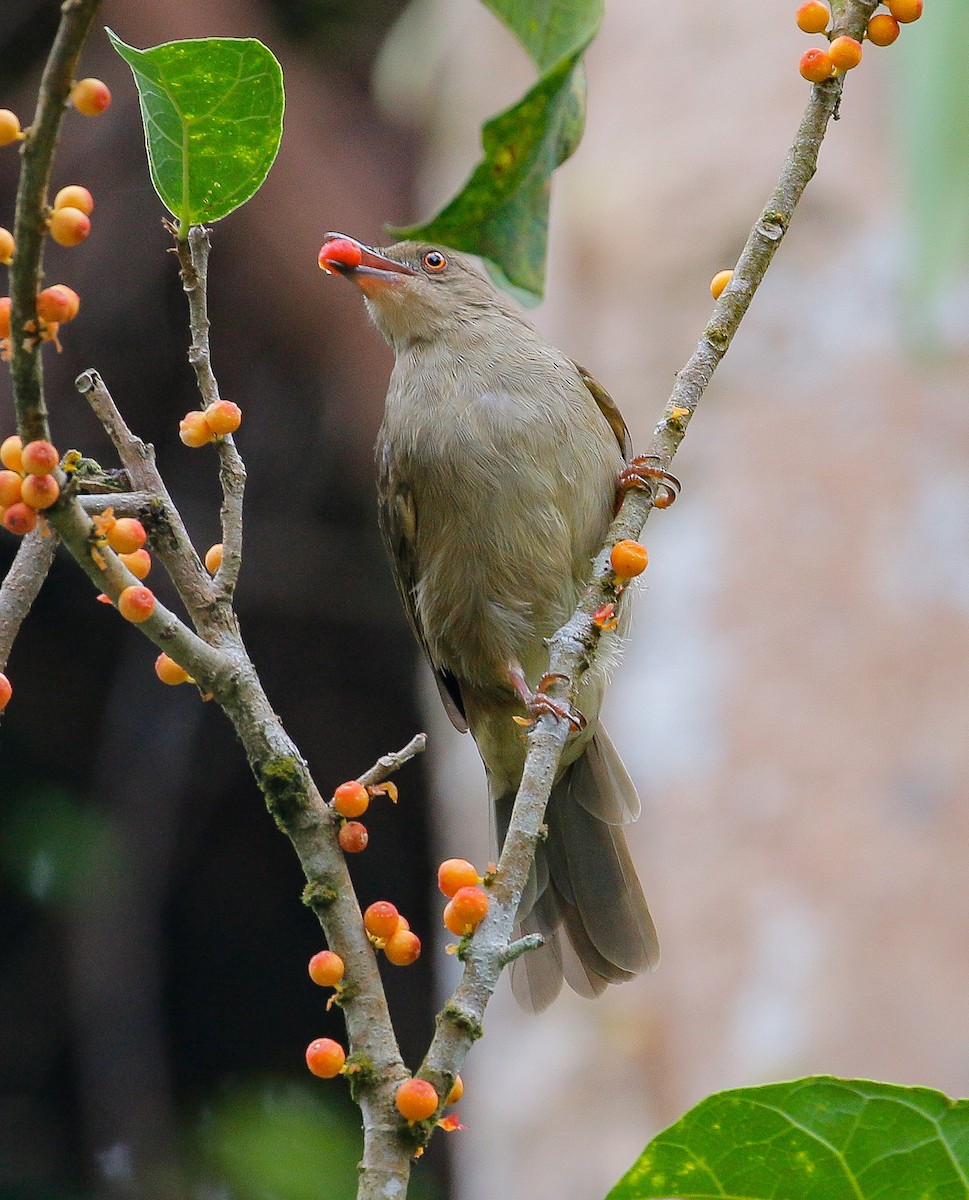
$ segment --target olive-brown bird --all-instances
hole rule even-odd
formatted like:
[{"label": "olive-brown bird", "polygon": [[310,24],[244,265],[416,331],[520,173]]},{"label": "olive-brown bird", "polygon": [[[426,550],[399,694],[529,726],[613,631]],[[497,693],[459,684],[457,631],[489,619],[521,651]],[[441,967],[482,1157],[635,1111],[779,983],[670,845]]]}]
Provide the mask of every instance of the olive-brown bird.
[{"label": "olive-brown bird", "polygon": [[[504,296],[463,255],[410,241],[375,250],[341,234],[327,234],[319,265],[356,283],[373,319],[396,353],[377,450],[380,522],[406,612],[432,665],[449,718],[460,731],[470,729],[484,763],[502,839],[523,771],[525,748],[515,716],[541,709],[549,637],[572,615],[614,513],[619,475],[628,457],[628,432],[614,402],[582,368],[542,340]],[[575,701],[585,721],[567,743],[545,817],[549,836],[541,845],[517,915],[521,931],[542,933],[546,944],[515,961],[512,987],[521,1004],[539,1011],[557,996],[563,976],[576,991],[590,996],[657,963],[658,939],[620,826],[639,815],[635,788],[598,719],[607,672],[600,653],[599,663],[582,677]]]}]

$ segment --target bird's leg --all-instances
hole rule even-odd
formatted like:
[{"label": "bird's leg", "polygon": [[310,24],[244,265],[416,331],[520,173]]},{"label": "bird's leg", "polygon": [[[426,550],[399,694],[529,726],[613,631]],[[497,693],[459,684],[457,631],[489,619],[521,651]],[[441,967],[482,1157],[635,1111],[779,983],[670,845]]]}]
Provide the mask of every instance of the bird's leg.
[{"label": "bird's leg", "polygon": [[544,714],[549,714],[568,722],[572,731],[577,732],[586,727],[587,723],[586,719],[578,709],[566,701],[559,701],[548,695],[545,688],[555,681],[567,680],[567,676],[557,673],[545,674],[539,682],[536,690],[532,691],[528,684],[521,665],[514,660],[507,664],[508,679],[532,720]]},{"label": "bird's leg", "polygon": [[[628,490],[634,488],[647,489],[653,493],[653,503],[655,507],[663,508],[668,507],[674,502],[681,488],[679,479],[655,464],[662,462],[656,455],[635,456],[619,474],[619,487],[617,499],[617,509]],[[651,480],[659,480],[659,484],[653,484]]]}]

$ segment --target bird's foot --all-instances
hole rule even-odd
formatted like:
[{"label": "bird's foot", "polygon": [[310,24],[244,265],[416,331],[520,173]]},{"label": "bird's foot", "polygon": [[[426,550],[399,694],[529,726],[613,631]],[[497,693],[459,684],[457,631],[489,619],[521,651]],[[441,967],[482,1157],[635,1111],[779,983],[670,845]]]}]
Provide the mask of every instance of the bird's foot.
[{"label": "bird's foot", "polygon": [[508,668],[509,679],[528,714],[527,718],[514,718],[518,723],[531,725],[538,717],[547,714],[568,722],[572,732],[578,732],[586,727],[587,721],[580,710],[566,700],[558,700],[547,694],[546,688],[555,682],[562,681],[568,682],[567,676],[559,673],[549,673],[543,676],[534,692],[529,686],[520,667],[516,664],[510,664]]},{"label": "bird's foot", "polygon": [[669,507],[675,500],[681,488],[681,484],[676,477],[656,464],[662,461],[655,455],[635,456],[619,475],[618,503],[620,503],[628,491],[634,488],[650,490],[653,496],[653,506],[659,508]]}]

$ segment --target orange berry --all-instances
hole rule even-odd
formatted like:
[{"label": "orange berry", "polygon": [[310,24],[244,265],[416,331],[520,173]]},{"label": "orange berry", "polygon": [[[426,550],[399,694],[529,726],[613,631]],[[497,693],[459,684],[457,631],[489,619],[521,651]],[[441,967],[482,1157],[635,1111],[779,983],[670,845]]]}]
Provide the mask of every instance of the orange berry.
[{"label": "orange berry", "polygon": [[6,508],[22,500],[22,478],[18,472],[11,470],[2,470],[0,474],[0,507]]},{"label": "orange berry", "polygon": [[459,889],[449,901],[456,922],[460,923],[470,929],[475,928],[488,912],[489,900],[485,891],[480,886],[467,886]]},{"label": "orange berry", "polygon": [[648,555],[646,549],[642,544],[630,539],[625,539],[615,544],[612,549],[610,557],[611,566],[619,579],[630,579],[642,573],[648,564]]},{"label": "orange berry", "polygon": [[59,463],[59,455],[56,449],[49,441],[37,439],[22,447],[21,456],[22,470],[28,474],[42,475],[50,473]]},{"label": "orange berry", "polygon": [[364,922],[367,932],[379,940],[387,940],[397,931],[400,919],[397,908],[391,903],[387,901],[377,901],[369,906],[364,912]]},{"label": "orange berry", "polygon": [[77,293],[67,285],[59,284],[44,289],[37,295],[36,302],[38,316],[46,322],[52,322],[63,323],[71,320],[78,315],[80,299]]},{"label": "orange berry", "polygon": [[349,781],[342,784],[335,790],[332,801],[335,809],[342,816],[348,818],[355,818],[363,814],[369,806],[370,796],[365,786],[357,781]]},{"label": "orange berry", "polygon": [[890,45],[898,38],[900,31],[899,22],[889,13],[877,13],[871,17],[868,23],[866,34],[869,41],[876,46],[883,47]]},{"label": "orange berry", "polygon": [[204,415],[209,426],[215,434],[222,435],[234,433],[239,427],[242,419],[242,412],[238,405],[226,400],[221,400],[213,403],[204,410]]},{"label": "orange berry", "polygon": [[817,0],[809,0],[797,9],[795,17],[798,26],[804,33],[815,34],[823,33],[827,28],[830,14],[826,5]]},{"label": "orange berry", "polygon": [[123,618],[133,623],[140,623],[146,620],[152,615],[155,605],[155,598],[151,590],[141,585],[132,585],[123,589],[117,601],[117,607],[120,614]]},{"label": "orange berry", "polygon": [[369,837],[366,827],[358,821],[347,821],[341,827],[338,834],[338,842],[342,850],[346,853],[358,853],[366,849]]},{"label": "orange berry", "polygon": [[91,229],[91,221],[87,214],[78,209],[71,206],[66,206],[54,210],[51,214],[49,220],[49,227],[50,235],[57,244],[67,247],[72,247],[80,244],[89,236]]},{"label": "orange berry", "polygon": [[892,16],[901,24],[910,23],[919,19],[923,14],[924,7],[923,0],[887,0],[887,6]]},{"label": "orange berry", "polygon": [[198,448],[212,441],[215,435],[208,423],[204,413],[198,410],[192,410],[183,417],[179,424],[179,437],[184,444],[192,448]]},{"label": "orange berry", "polygon": [[312,956],[308,965],[308,972],[312,981],[320,987],[335,987],[342,981],[345,971],[345,964],[341,957],[332,951],[324,950]]},{"label": "orange berry", "polygon": [[11,698],[12,694],[12,686],[9,680],[5,674],[0,673],[0,711],[4,710]]},{"label": "orange berry", "polygon": [[60,488],[56,479],[52,474],[40,475],[29,474],[22,480],[22,501],[35,510],[44,510],[52,506],[60,496]]},{"label": "orange berry", "polygon": [[834,72],[834,64],[826,51],[814,48],[805,52],[800,59],[799,69],[801,76],[813,84],[819,84],[829,79]]},{"label": "orange berry", "polygon": [[828,54],[837,70],[846,71],[852,69],[862,61],[863,50],[860,41],[845,35],[836,38],[829,44]]},{"label": "orange berry", "polygon": [[21,138],[21,125],[18,117],[10,109],[0,109],[0,147],[8,145]]},{"label": "orange berry", "polygon": [[417,960],[421,952],[421,941],[412,931],[398,928],[387,940],[384,948],[384,952],[388,960],[394,965],[402,967],[408,966]]},{"label": "orange berry", "polygon": [[422,1079],[412,1078],[401,1084],[395,1095],[395,1104],[401,1115],[410,1123],[430,1118],[439,1106],[439,1096],[432,1084]]},{"label": "orange berry", "polygon": [[108,87],[101,80],[94,78],[86,78],[75,83],[69,99],[77,111],[86,116],[91,117],[98,116],[108,108],[111,102],[111,93]]},{"label": "orange berry", "polygon": [[108,544],[117,554],[130,554],[143,547],[147,539],[147,532],[139,519],[122,517],[116,520],[107,531],[106,536]]},{"label": "orange berry", "polygon": [[733,274],[733,270],[724,270],[717,273],[712,279],[709,286],[712,297],[717,300],[730,282]]},{"label": "orange berry", "polygon": [[456,1075],[450,1092],[449,1092],[445,1102],[445,1106],[449,1106],[460,1101],[464,1093],[464,1086],[463,1081],[460,1075]]},{"label": "orange berry", "polygon": [[9,531],[18,536],[23,536],[35,528],[38,519],[36,510],[21,501],[6,508],[3,515],[3,525]]},{"label": "orange berry", "polygon": [[204,564],[208,572],[214,576],[222,565],[223,555],[223,543],[216,543],[209,548],[204,557]]},{"label": "orange berry", "polygon": [[7,229],[0,227],[0,263],[11,264],[15,246],[15,242],[12,234]]},{"label": "orange berry", "polygon": [[72,207],[79,210],[86,215],[90,215],[94,207],[94,202],[91,192],[86,188],[80,185],[69,185],[57,191],[52,207],[56,209],[67,207]]},{"label": "orange berry", "polygon": [[462,887],[477,885],[480,881],[477,869],[467,860],[455,858],[443,861],[438,868],[438,886],[441,892],[449,898],[453,897],[457,890]]},{"label": "orange berry", "polygon": [[191,678],[188,672],[173,660],[170,656],[163,652],[156,658],[154,666],[155,672],[160,681],[169,686],[176,686],[188,682]]},{"label": "orange berry", "polygon": [[23,442],[19,435],[10,435],[0,445],[0,460],[5,468],[18,472],[23,472],[22,457]]},{"label": "orange berry", "polygon": [[142,548],[128,553],[122,553],[118,554],[119,559],[137,579],[144,580],[150,572],[152,565],[150,553]]},{"label": "orange berry", "polygon": [[341,1073],[346,1061],[346,1054],[342,1046],[331,1038],[321,1038],[311,1042],[306,1051],[306,1060],[309,1070],[315,1075],[322,1078],[332,1078]]},{"label": "orange berry", "polygon": [[11,330],[11,312],[12,302],[10,297],[2,297],[0,300],[0,338],[9,338]]}]

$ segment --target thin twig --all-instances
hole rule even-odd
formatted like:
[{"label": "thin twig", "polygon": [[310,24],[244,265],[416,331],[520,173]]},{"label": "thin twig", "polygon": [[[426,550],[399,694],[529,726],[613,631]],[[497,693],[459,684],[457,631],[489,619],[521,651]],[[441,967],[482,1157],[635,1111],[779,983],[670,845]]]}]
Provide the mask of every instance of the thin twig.
[{"label": "thin twig", "polygon": [[13,562],[0,588],[0,672],[5,669],[13,643],[49,572],[59,540],[44,520],[40,521],[36,527],[22,539]]},{"label": "thin twig", "polygon": [[359,782],[366,786],[373,786],[383,782],[397,772],[404,764],[425,751],[427,743],[427,735],[423,733],[418,733],[399,751],[381,756],[371,768],[359,777]]}]

